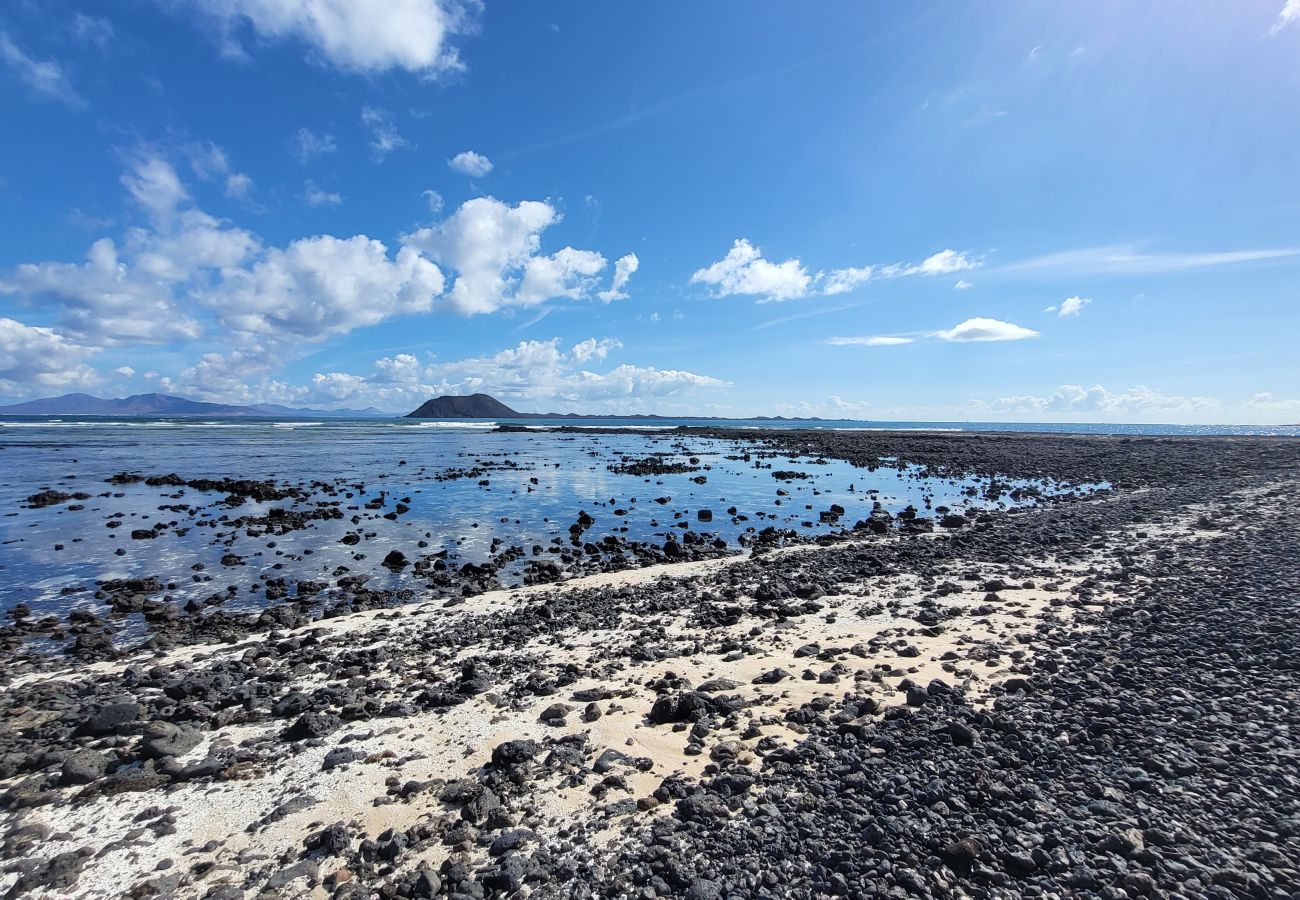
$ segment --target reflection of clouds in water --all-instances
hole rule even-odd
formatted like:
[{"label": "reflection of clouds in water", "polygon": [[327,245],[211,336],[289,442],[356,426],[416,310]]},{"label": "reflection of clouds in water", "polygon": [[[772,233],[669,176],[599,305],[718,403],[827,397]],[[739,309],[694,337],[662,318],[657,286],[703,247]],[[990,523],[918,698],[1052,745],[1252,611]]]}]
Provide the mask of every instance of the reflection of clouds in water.
[{"label": "reflection of clouds in water", "polygon": [[[866,516],[877,499],[893,514],[910,505],[962,507],[975,500],[961,493],[969,485],[983,490],[989,479],[917,479],[915,471],[861,469],[834,459],[825,464],[766,455],[756,445],[672,435],[500,433],[451,428],[422,428],[383,422],[284,428],[278,423],[156,427],[142,443],[138,430],[86,422],[75,433],[30,427],[4,435],[6,471],[0,475],[0,502],[17,514],[0,519],[0,595],[7,603],[30,602],[40,614],[89,603],[90,593],[61,597],[62,589],[109,578],[158,576],[177,585],[166,593],[179,604],[239,587],[226,609],[245,610],[264,604],[260,576],[332,581],[337,567],[369,577],[373,588],[420,587],[420,582],[385,571],[379,564],[389,549],[399,549],[412,559],[446,549],[454,565],[488,560],[493,538],[524,547],[525,556],[509,573],[531,558],[532,544],[570,546],[568,527],[584,509],[597,521],[582,539],[596,542],[615,529],[628,540],[662,543],[664,535],[689,529],[723,536],[733,548],[743,533],[772,525],[825,534],[817,513],[836,503],[846,508],[845,527]],[[146,487],[106,485],[104,479],[121,470],[152,474],[176,472],[188,479],[229,476],[294,482],[342,482],[339,495],[316,495],[296,508],[337,500],[344,517],[283,535],[250,536],[227,525],[195,527],[194,520],[255,515],[289,502],[223,507],[220,495]],[[650,477],[613,473],[607,467],[623,458],[638,459],[662,452],[670,462],[700,457],[700,471]],[[21,508],[25,498],[45,486],[93,494],[79,513],[60,506],[36,510]],[[186,535],[167,530],[151,540],[131,540],[130,530],[175,520]],[[438,482],[440,472],[484,465],[487,488],[475,477]],[[406,496],[411,510],[394,522],[378,517]],[[780,482],[771,476],[779,468],[807,471],[811,479]],[[353,529],[368,535],[354,548],[340,543],[339,537]],[[232,569],[219,563],[227,551],[243,556],[248,565]],[[387,503],[382,511],[363,508],[383,490]],[[160,509],[165,503],[199,506],[198,513]],[[749,519],[735,524],[725,510],[732,505]],[[121,528],[107,529],[108,516],[120,512]],[[696,511],[710,509],[714,520],[699,524]],[[195,562],[212,581],[192,580]],[[662,495],[673,499],[666,507],[653,501]],[[626,518],[613,515],[616,506],[629,510]],[[364,483],[351,499],[342,492]],[[750,452],[751,460],[725,459]]]}]

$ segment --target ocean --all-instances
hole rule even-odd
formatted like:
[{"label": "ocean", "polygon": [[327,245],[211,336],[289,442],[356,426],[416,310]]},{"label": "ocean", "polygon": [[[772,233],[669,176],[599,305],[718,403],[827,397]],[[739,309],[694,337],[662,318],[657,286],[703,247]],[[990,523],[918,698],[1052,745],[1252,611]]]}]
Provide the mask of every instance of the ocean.
[{"label": "ocean", "polygon": [[[646,564],[645,553],[609,545],[607,539],[657,549],[672,540],[740,552],[766,527],[801,540],[853,525],[877,506],[895,515],[910,506],[931,518],[941,509],[1003,508],[1033,501],[1009,495],[1016,486],[1051,492],[1086,492],[1094,487],[1006,481],[990,496],[988,479],[942,479],[885,464],[870,470],[841,461],[773,456],[746,442],[663,431],[677,423],[582,422],[618,431],[532,431],[543,422],[528,420],[529,431],[498,432],[495,422],[407,420],[122,419],[26,418],[0,421],[0,611],[24,602],[37,614],[63,613],[80,605],[95,609],[94,589],[108,580],[156,578],[167,586],[166,601],[206,603],[219,591],[223,610],[255,610],[267,603],[267,582],[334,581],[344,572],[377,590],[413,588],[413,600],[432,596],[408,569],[394,573],[381,562],[397,549],[412,561],[437,555],[446,570],[491,563],[500,586],[520,585],[530,563],[565,556],[565,576],[599,569],[615,556],[631,566]],[[109,482],[122,472],[142,476],[180,475],[180,481],[232,478],[266,480],[301,490],[290,499],[229,501],[227,492],[143,481]],[[284,529],[275,510],[314,515],[305,527]],[[626,464],[650,457],[662,466],[652,474],[628,473]],[[41,507],[28,499],[47,489],[70,497]],[[818,423],[820,427],[885,427],[880,423]],[[573,526],[588,517],[575,541]],[[736,421],[743,428],[772,423]]]}]

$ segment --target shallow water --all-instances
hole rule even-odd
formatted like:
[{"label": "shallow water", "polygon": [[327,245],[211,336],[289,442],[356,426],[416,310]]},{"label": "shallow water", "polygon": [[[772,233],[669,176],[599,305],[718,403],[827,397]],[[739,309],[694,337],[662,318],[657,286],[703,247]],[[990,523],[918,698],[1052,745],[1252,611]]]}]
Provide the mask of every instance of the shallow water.
[{"label": "shallow water", "polygon": [[[371,577],[370,587],[420,587],[418,580],[389,572],[378,564],[394,547],[412,558],[446,549],[449,565],[489,560],[494,540],[526,548],[526,557],[503,568],[502,583],[515,584],[535,545],[569,545],[569,529],[583,509],[596,520],[582,538],[597,543],[605,533],[658,544],[688,529],[720,538],[738,552],[743,537],[770,525],[813,536],[866,519],[876,500],[894,514],[911,504],[918,508],[1017,505],[1009,496],[982,501],[986,479],[936,480],[886,466],[871,470],[836,461],[766,457],[752,443],[637,432],[623,434],[497,433],[464,423],[215,421],[58,423],[0,429],[0,609],[27,602],[37,615],[97,604],[89,592],[64,594],[106,579],[155,576],[174,583],[167,596],[182,604],[238,585],[225,610],[255,609],[266,603],[262,576],[331,581],[338,566]],[[203,478],[271,479],[284,484],[329,483],[351,494],[317,492],[305,500],[225,505],[225,494],[184,488],[107,484],[106,479],[119,472]],[[306,511],[337,500],[345,516],[283,535],[253,535],[220,522],[221,517],[258,516],[274,506]],[[646,478],[609,470],[624,458],[640,459],[654,453],[698,469]],[[47,488],[93,495],[89,499],[36,509],[26,507],[25,498]],[[176,524],[148,540],[132,539],[131,532],[162,522]],[[840,525],[820,522],[818,514],[834,503],[846,508]],[[808,473],[808,479],[777,481],[776,469]],[[410,508],[394,521],[381,518],[401,500]],[[346,531],[366,533],[356,547],[339,543]],[[243,566],[222,566],[221,556],[232,552],[246,559]],[[697,521],[701,508],[713,512],[712,522]],[[734,505],[743,521],[726,513]]]}]

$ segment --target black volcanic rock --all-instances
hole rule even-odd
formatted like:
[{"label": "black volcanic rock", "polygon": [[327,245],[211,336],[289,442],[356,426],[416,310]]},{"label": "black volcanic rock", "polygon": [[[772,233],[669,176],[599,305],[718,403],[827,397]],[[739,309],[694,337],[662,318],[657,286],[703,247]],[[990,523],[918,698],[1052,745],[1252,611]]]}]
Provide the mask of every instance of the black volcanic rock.
[{"label": "black volcanic rock", "polygon": [[489,395],[479,393],[467,396],[454,396],[446,395],[427,401],[406,417],[412,418],[519,418],[520,414]]}]

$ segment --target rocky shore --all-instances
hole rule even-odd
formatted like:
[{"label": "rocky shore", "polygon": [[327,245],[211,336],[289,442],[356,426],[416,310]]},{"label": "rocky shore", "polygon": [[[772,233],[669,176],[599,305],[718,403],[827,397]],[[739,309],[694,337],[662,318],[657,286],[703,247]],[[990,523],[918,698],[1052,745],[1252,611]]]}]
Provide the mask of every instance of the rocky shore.
[{"label": "rocky shore", "polygon": [[1300,874],[1300,668],[1295,622],[1300,605],[1300,441],[1248,438],[1156,438],[756,431],[754,445],[868,465],[911,464],[933,472],[1107,483],[1113,488],[916,531],[899,522],[843,530],[812,545],[758,546],[747,556],[704,554],[511,590],[491,589],[343,613],[314,621],[263,622],[149,645],[134,653],[84,654],[10,668],[0,689],[0,895],[16,897],[954,897],[1081,896],[1294,897]]}]

